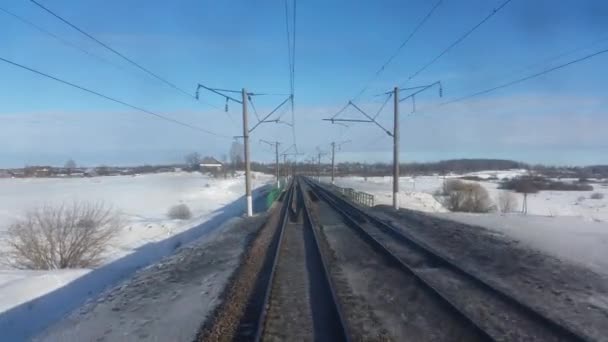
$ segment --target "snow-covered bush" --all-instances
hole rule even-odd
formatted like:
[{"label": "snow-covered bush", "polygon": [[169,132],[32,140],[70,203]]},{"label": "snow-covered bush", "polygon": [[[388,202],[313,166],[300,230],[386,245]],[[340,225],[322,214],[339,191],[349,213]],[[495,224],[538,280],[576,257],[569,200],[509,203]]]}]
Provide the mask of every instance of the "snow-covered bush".
[{"label": "snow-covered bush", "polygon": [[189,208],[186,204],[180,204],[174,206],[170,208],[167,215],[170,219],[174,219],[185,220],[190,219],[192,216],[191,212]]},{"label": "snow-covered bush", "polygon": [[40,207],[27,212],[23,218],[16,221],[8,228],[6,242],[8,246],[8,263],[20,269],[47,269],[86,268],[93,267],[101,263],[102,255],[109,243],[117,234],[121,226],[120,216],[115,211],[101,203],[74,202],[68,205],[53,206],[49,205]]},{"label": "snow-covered bush", "polygon": [[502,213],[506,213],[515,211],[518,206],[518,202],[517,199],[513,193],[509,191],[503,191],[499,194],[498,199],[498,208]]},{"label": "snow-covered bush", "polygon": [[451,211],[472,212],[477,212],[481,213],[491,211],[493,208],[493,204],[485,188],[476,183],[470,183],[457,180],[450,180],[445,183],[443,190],[446,195],[446,197],[444,205]]},{"label": "snow-covered bush", "polygon": [[597,193],[593,193],[590,197],[592,199],[602,199],[604,198],[604,194],[596,192]]}]

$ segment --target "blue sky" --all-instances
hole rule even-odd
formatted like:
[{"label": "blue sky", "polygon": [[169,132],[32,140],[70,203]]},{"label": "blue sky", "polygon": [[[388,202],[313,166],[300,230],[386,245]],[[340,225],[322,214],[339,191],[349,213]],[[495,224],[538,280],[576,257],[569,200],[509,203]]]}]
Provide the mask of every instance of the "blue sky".
[{"label": "blue sky", "polygon": [[[434,91],[417,97],[417,113],[411,114],[411,103],[402,102],[402,160],[424,161],[466,157],[494,157],[552,164],[608,164],[607,106],[608,53],[527,82],[457,104],[439,107],[435,104],[497,85],[608,47],[608,3],[600,0],[515,0],[407,85],[419,85],[441,80],[444,87],[444,99],[439,99]],[[243,86],[254,92],[288,93],[289,85],[284,3],[280,1],[122,1],[114,0],[62,1],[39,0],[44,5],[142,65],[192,93],[199,82],[216,87],[239,89]],[[25,164],[60,164],[72,157],[80,164],[130,164],[180,161],[185,153],[195,151],[220,157],[228,152],[231,141],[167,123],[0,62],[0,143],[3,147],[0,166],[21,166]],[[370,80],[380,65],[390,56],[436,1],[390,1],[299,1],[297,5],[296,79],[296,130],[299,150],[312,155],[317,148],[327,150],[331,140],[352,140],[341,149],[338,160],[391,161],[391,140],[373,125],[351,125],[350,129],[320,121],[336,112]],[[231,103],[228,114],[223,111],[224,100],[207,93],[203,99],[212,106],[196,101],[155,80],[99,46],[28,1],[6,0],[0,6],[111,63],[105,62],[63,44],[0,11],[0,56],[167,116],[229,136],[241,134],[239,106]],[[503,1],[485,0],[444,0],[434,14],[357,102],[365,110],[374,111],[383,99],[373,96],[404,82],[409,76],[499,5]],[[274,154],[257,140],[278,140],[291,145],[291,131],[282,125],[265,124],[252,135],[252,152],[255,160],[271,160]],[[258,113],[268,112],[282,97],[255,98]],[[382,124],[391,127],[391,109],[389,105],[379,117]],[[556,60],[549,58],[571,50],[577,50]],[[343,115],[357,117],[352,110]]]}]

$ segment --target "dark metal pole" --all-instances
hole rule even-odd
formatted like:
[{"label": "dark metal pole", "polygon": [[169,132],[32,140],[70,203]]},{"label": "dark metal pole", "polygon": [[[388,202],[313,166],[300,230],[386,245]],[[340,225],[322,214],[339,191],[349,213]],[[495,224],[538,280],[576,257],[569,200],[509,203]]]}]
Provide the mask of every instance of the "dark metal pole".
[{"label": "dark metal pole", "polygon": [[331,143],[332,147],[332,157],[331,176],[331,183],[334,184],[335,180],[334,181],[335,175],[335,142],[333,142]]},{"label": "dark metal pole", "polygon": [[395,210],[399,210],[399,201],[398,197],[399,189],[399,88],[395,86],[394,91],[394,119],[393,142],[393,151],[394,149],[393,162],[393,206]]},{"label": "dark metal pole", "polygon": [[320,182],[321,172],[321,154],[319,151],[318,156],[318,164],[317,171],[318,177],[317,181]]},{"label": "dark metal pole", "polygon": [[279,142],[275,142],[275,165],[277,188],[281,187],[280,186],[280,179],[279,160]]},{"label": "dark metal pole", "polygon": [[247,102],[247,94],[245,89],[243,87],[242,91],[243,125],[244,148],[245,160],[245,180],[247,208],[247,216],[249,217],[253,216],[252,205],[251,181],[250,158],[249,135],[248,123]]}]

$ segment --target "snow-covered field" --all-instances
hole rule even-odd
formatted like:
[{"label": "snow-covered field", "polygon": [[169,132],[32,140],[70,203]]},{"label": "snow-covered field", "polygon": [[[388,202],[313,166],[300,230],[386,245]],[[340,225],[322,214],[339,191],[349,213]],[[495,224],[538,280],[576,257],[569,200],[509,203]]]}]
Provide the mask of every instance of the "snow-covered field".
[{"label": "snow-covered field", "polygon": [[[517,213],[504,214],[494,213],[482,214],[450,213],[433,195],[443,184],[443,176],[422,176],[418,177],[400,177],[400,207],[432,213],[437,216],[485,227],[509,236],[535,248],[560,258],[581,264],[608,275],[608,186],[604,184],[593,184],[594,191],[543,191],[528,196],[528,216]],[[366,180],[362,177],[344,177],[336,179],[335,184],[342,187],[351,188],[373,194],[376,204],[392,204],[392,177],[370,177]],[[499,179],[512,177],[522,174],[525,170],[513,170],[509,171],[492,171],[471,173],[466,175],[486,178],[495,177]],[[495,204],[502,189],[498,189],[498,181],[488,180],[479,182],[488,192]],[[591,199],[590,195],[596,192],[604,194],[604,199]],[[517,194],[518,205],[522,204],[522,196]],[[321,181],[330,182],[326,177]],[[459,176],[452,175],[447,178]]]},{"label": "snow-covered field", "polygon": [[[221,209],[241,197],[244,191],[244,179],[241,174],[235,178],[216,179],[196,173],[179,172],[147,175],[59,179],[45,178],[31,179],[0,179],[0,235],[12,221],[27,210],[40,205],[70,203],[75,200],[82,200],[96,202],[100,201],[119,211],[122,215],[125,223],[106,256],[106,263],[122,258],[136,251],[145,245],[167,239],[209,220],[218,215]],[[0,312],[4,311],[61,287],[86,274],[91,270],[85,269],[48,271],[28,271],[11,269],[7,266],[0,266]],[[167,219],[167,212],[170,207],[181,203],[187,204],[192,212],[192,219],[183,221]],[[253,189],[273,181],[272,176],[261,174],[255,174]],[[0,252],[6,247],[0,246]]]}]

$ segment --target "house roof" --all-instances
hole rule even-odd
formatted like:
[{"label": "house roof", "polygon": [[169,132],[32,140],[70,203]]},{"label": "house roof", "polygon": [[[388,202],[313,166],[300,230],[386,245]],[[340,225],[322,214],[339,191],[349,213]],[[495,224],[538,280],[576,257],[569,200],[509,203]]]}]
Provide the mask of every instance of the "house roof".
[{"label": "house roof", "polygon": [[204,157],[200,162],[201,165],[222,165],[222,163],[216,159],[212,157]]}]

